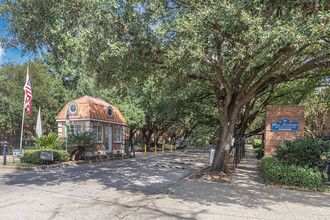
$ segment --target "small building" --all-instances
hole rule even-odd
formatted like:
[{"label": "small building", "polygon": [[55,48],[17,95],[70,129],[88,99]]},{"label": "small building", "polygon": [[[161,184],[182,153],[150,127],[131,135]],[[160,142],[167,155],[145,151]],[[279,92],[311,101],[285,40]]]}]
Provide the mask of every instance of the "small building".
[{"label": "small building", "polygon": [[[58,128],[58,136],[67,137],[66,130],[66,123],[67,111],[69,115],[70,125],[69,134],[74,133],[82,133],[86,131],[90,131],[95,133],[95,147],[97,151],[95,155],[118,154],[122,154],[124,150],[125,133],[127,122],[118,109],[110,104],[100,99],[88,96],[84,96],[68,103],[65,106],[56,117]],[[84,152],[83,156],[92,156],[92,152]]]}]

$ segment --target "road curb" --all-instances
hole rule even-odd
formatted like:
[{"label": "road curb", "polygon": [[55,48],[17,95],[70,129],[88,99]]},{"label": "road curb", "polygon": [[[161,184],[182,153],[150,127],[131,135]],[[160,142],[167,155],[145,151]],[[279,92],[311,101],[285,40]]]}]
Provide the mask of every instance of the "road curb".
[{"label": "road curb", "polygon": [[177,187],[185,182],[192,176],[196,173],[203,169],[204,169],[209,165],[206,165],[202,167],[201,168],[190,172],[183,176],[175,183],[171,185],[170,185],[160,192],[162,194],[167,194],[173,191],[174,188]]}]

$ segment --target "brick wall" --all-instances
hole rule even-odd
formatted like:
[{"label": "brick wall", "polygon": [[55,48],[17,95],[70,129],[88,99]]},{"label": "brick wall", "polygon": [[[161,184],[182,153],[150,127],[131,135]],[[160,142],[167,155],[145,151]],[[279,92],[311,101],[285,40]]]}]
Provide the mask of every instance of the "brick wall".
[{"label": "brick wall", "polygon": [[323,130],[322,135],[330,135],[330,112],[328,112],[326,117],[324,126]]},{"label": "brick wall", "polygon": [[[304,127],[304,106],[287,106],[281,105],[283,106],[267,106],[265,125],[265,156],[270,156],[275,154],[276,147],[275,146],[279,143],[284,140],[293,140],[296,136],[303,135]],[[272,131],[271,126],[274,121],[278,122],[284,119],[288,119],[291,121],[299,121],[299,131]]]}]

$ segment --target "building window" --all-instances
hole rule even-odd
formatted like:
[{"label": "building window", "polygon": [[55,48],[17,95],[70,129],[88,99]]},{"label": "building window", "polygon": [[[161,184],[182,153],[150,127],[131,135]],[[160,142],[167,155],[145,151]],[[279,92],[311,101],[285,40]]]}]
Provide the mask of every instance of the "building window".
[{"label": "building window", "polygon": [[60,122],[58,122],[57,126],[58,124],[58,136],[61,137],[62,135],[62,123]]},{"label": "building window", "polygon": [[113,118],[113,110],[111,106],[109,106],[107,110],[107,117],[112,118]]},{"label": "building window", "polygon": [[102,143],[103,141],[103,126],[101,125],[93,125],[93,132],[95,135],[95,142],[97,142]]},{"label": "building window", "polygon": [[122,128],[120,127],[114,127],[114,142],[116,143],[120,143],[122,140]]},{"label": "building window", "polygon": [[72,115],[78,114],[78,107],[76,103],[73,102],[69,104],[69,114]]},{"label": "building window", "polygon": [[82,124],[70,124],[69,135],[72,134],[82,134],[83,132],[83,128]]}]

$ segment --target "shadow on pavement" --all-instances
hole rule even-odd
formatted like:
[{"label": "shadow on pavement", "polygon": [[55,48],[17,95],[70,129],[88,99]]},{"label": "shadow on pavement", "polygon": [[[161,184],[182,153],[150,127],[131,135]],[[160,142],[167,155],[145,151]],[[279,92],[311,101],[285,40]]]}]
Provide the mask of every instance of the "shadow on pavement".
[{"label": "shadow on pavement", "polygon": [[[26,186],[30,185],[43,186],[51,186],[58,185],[62,183],[79,183],[87,181],[96,181],[100,184],[102,184],[104,188],[113,187],[119,190],[128,190],[134,192],[139,192],[147,194],[155,194],[162,193],[164,189],[180,180],[184,176],[193,171],[197,170],[197,167],[185,165],[185,169],[177,169],[161,167],[157,167],[156,164],[162,163],[167,164],[171,161],[177,160],[181,155],[170,154],[168,155],[164,154],[167,156],[160,155],[148,157],[139,157],[123,160],[119,160],[93,164],[83,164],[74,167],[60,168],[48,170],[36,171],[19,171],[3,174],[1,179],[0,184]],[[198,157],[196,154],[189,157]]]}]

